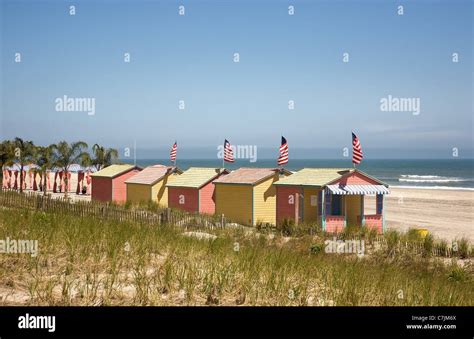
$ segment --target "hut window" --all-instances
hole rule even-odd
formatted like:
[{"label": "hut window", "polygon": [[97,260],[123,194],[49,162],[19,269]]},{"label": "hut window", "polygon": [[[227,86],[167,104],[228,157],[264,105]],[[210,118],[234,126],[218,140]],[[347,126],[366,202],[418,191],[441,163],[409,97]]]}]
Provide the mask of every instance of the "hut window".
[{"label": "hut window", "polygon": [[331,206],[331,215],[341,215],[342,213],[342,196],[340,195],[332,195]]},{"label": "hut window", "polygon": [[294,195],[289,195],[288,198],[288,204],[290,205],[294,205]]},{"label": "hut window", "polygon": [[185,203],[185,196],[183,195],[179,195],[179,203],[180,205],[184,205]]},{"label": "hut window", "polygon": [[313,206],[317,206],[318,198],[316,195],[311,195],[310,198],[310,205]]},{"label": "hut window", "polygon": [[325,215],[331,215],[331,202],[332,194],[331,194],[328,192],[326,192],[325,201]]},{"label": "hut window", "polygon": [[382,214],[383,212],[383,195],[381,194],[377,194],[376,199],[376,214]]}]

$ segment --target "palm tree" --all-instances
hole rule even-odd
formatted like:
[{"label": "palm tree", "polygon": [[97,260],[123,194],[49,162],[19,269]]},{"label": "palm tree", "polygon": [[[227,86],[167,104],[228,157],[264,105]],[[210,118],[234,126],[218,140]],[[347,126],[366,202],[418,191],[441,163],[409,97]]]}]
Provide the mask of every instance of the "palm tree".
[{"label": "palm tree", "polygon": [[36,150],[36,155],[35,157],[36,163],[39,167],[39,172],[41,177],[40,181],[42,190],[44,195],[46,195],[47,189],[47,171],[51,169],[54,165],[54,149],[55,145],[50,145],[45,147],[39,146]]},{"label": "palm tree", "polygon": [[13,144],[10,140],[6,140],[0,143],[0,190],[4,189],[3,188],[3,167],[5,166],[9,166],[13,164],[14,150]]},{"label": "palm tree", "polygon": [[118,159],[118,151],[115,149],[111,148],[105,149],[104,147],[97,144],[94,144],[92,148],[93,153],[94,157],[91,161],[92,165],[99,171],[105,167],[109,166],[115,161]]},{"label": "palm tree", "polygon": [[55,145],[52,146],[53,152],[54,165],[62,169],[64,174],[65,186],[66,186],[65,193],[65,197],[67,197],[68,175],[70,165],[77,163],[84,166],[89,158],[89,154],[85,150],[89,146],[84,142],[80,141],[74,142],[70,144],[65,141],[62,141]]},{"label": "palm tree", "polygon": [[14,156],[17,160],[20,167],[20,192],[23,192],[23,183],[24,179],[23,176],[24,166],[31,162],[34,154],[35,147],[32,141],[25,141],[17,136],[13,141],[14,152]]}]

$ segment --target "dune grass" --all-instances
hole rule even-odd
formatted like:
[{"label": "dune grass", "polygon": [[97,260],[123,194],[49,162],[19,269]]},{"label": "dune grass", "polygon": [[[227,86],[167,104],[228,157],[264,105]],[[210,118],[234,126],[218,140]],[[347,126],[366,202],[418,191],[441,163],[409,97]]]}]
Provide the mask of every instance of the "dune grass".
[{"label": "dune grass", "polygon": [[339,305],[474,305],[473,270],[469,260],[461,267],[454,259],[446,263],[440,260],[421,256],[395,255],[383,250],[363,257],[324,253],[323,240],[308,235],[290,239],[279,235],[273,237],[239,228],[211,230],[218,238],[210,241],[186,236],[183,229],[167,225],[152,226],[135,223],[106,221],[98,218],[20,210],[1,209],[0,214],[0,239],[38,239],[39,253],[35,258],[28,254],[0,254],[0,304],[7,305],[274,305]]}]

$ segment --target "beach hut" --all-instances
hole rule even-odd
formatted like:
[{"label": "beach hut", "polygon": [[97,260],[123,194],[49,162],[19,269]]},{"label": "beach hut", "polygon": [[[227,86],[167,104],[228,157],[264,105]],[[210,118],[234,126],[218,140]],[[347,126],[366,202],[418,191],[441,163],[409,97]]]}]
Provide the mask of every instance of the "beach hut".
[{"label": "beach hut", "polygon": [[[348,225],[364,225],[382,232],[384,228],[384,195],[389,193],[388,185],[377,179],[370,176],[363,172],[356,169],[326,168],[305,168],[275,183],[277,200],[276,222],[281,224],[285,219],[295,221],[314,222],[320,224],[323,230],[330,232],[338,232]],[[366,196],[375,196],[375,214],[365,214],[364,202]]]},{"label": "beach hut", "polygon": [[168,207],[177,208],[190,212],[197,212],[201,213],[214,214],[215,210],[215,187],[212,182],[217,179],[222,175],[228,174],[230,172],[224,169],[191,167],[181,175],[171,182],[167,184],[168,190]]},{"label": "beach hut", "polygon": [[249,225],[256,225],[259,223],[264,223],[275,224],[276,204],[276,190],[273,184],[282,178],[292,173],[284,169],[272,168],[240,168],[213,181],[215,188],[216,214],[222,214],[231,221]]},{"label": "beach hut", "polygon": [[171,182],[183,172],[177,167],[160,165],[153,165],[146,168],[142,171],[129,178],[125,181],[127,196],[127,201],[138,202],[154,201],[164,207],[168,207],[168,189],[166,185]]},{"label": "beach hut", "polygon": [[137,166],[126,164],[115,164],[107,167],[95,173],[91,173],[91,181],[92,191],[91,196],[92,200],[103,201],[107,201],[124,202],[126,199],[126,191],[125,180],[141,171],[141,168]]}]

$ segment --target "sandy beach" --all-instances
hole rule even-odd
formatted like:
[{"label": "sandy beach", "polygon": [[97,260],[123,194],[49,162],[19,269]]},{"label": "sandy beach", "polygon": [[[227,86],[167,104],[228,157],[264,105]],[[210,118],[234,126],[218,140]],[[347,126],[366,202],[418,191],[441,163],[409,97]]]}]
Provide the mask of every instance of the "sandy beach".
[{"label": "sandy beach", "polygon": [[[402,188],[390,187],[391,193],[385,199],[386,227],[404,231],[410,228],[426,228],[429,232],[438,237],[448,240],[452,240],[456,238],[465,237],[472,242],[474,241],[474,191],[462,190],[426,189],[410,188]],[[366,206],[366,212],[373,212],[375,204],[372,197],[367,197]]]}]

